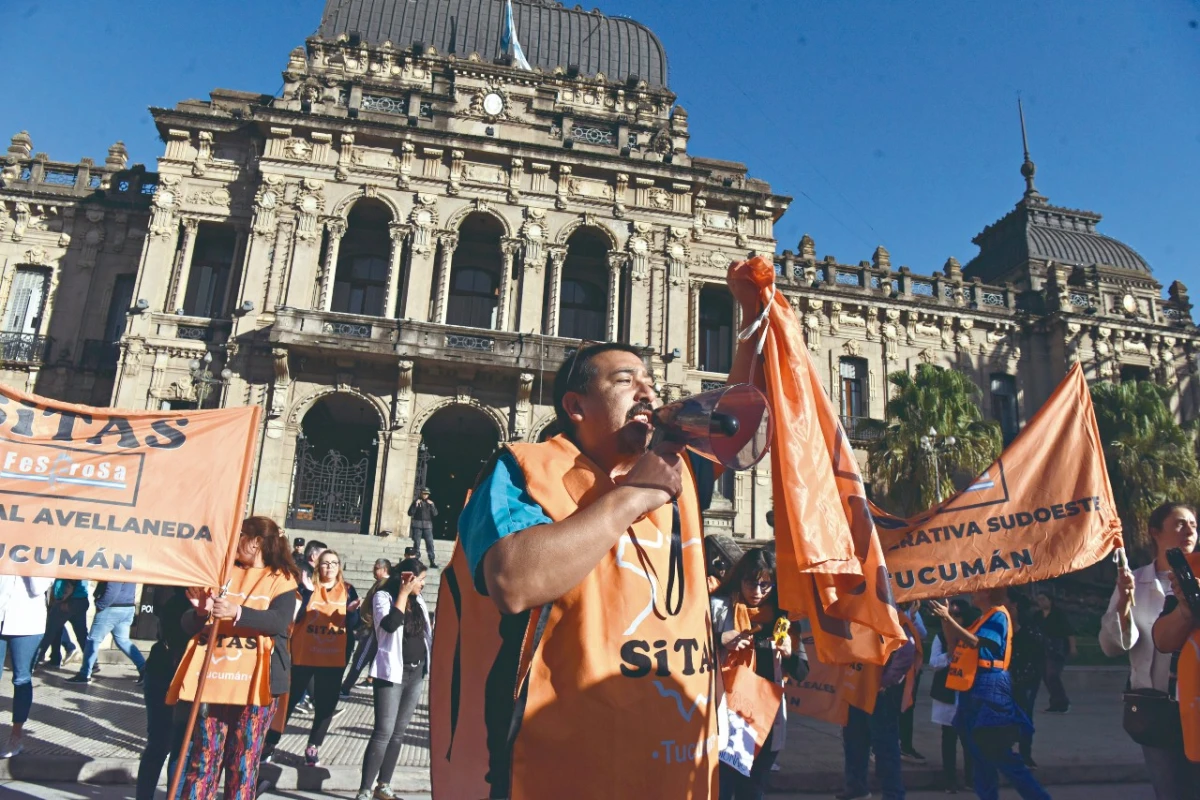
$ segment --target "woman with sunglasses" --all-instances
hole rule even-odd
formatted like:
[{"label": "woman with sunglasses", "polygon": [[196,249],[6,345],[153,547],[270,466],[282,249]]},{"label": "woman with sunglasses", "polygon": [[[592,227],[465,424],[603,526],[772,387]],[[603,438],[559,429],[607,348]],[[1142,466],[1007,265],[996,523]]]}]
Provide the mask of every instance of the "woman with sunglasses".
[{"label": "woman with sunglasses", "polygon": [[302,602],[297,624],[293,632],[291,650],[293,662],[288,712],[289,716],[311,681],[312,685],[311,697],[314,713],[305,754],[306,766],[319,765],[319,750],[327,734],[339,700],[342,677],[347,663],[350,641],[349,631],[354,630],[358,623],[360,601],[354,587],[344,580],[340,556],[335,550],[324,550],[317,560],[312,591],[301,588]]},{"label": "woman with sunglasses", "polygon": [[[788,616],[777,607],[775,587],[776,564],[774,555],[764,548],[748,550],[711,595],[713,629],[721,666],[743,663],[768,680],[782,685],[785,672],[800,680],[806,672],[798,643],[789,635],[777,646],[774,639],[774,630],[777,619]],[[784,703],[780,708],[775,724],[755,759],[749,777],[724,763],[720,765],[720,800],[759,800],[763,797],[771,770],[785,743],[786,716]]]}]

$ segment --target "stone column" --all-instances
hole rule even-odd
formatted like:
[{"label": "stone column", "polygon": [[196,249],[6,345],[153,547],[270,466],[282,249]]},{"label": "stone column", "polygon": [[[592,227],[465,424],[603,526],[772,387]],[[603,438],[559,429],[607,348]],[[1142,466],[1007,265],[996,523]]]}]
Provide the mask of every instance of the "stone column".
[{"label": "stone column", "polygon": [[521,245],[520,240],[512,238],[501,238],[502,262],[497,301],[495,330],[506,331],[511,329],[510,310],[510,300],[514,258]]},{"label": "stone column", "polygon": [[567,251],[566,246],[549,246],[548,249],[550,267],[549,280],[549,295],[546,299],[546,324],[545,335],[552,336],[558,336],[561,286],[563,272]]},{"label": "stone column", "polygon": [[380,485],[378,512],[373,527],[375,532],[390,531],[398,538],[406,536],[408,529],[407,511],[412,495],[413,473],[416,461],[416,451],[420,440],[419,436],[406,434],[399,428],[380,434],[387,438],[381,451],[383,459],[377,470],[377,481]]},{"label": "stone column", "polygon": [[387,288],[383,305],[383,316],[389,318],[396,318],[402,309],[399,298],[401,274],[403,269],[403,258],[404,242],[408,232],[408,225],[393,222],[389,224],[391,243]]},{"label": "stone column", "polygon": [[283,304],[292,307],[301,308],[308,303],[314,288],[319,284],[322,267],[320,263],[321,233],[314,225],[309,231],[298,225],[293,240],[290,266],[286,272],[287,285],[282,287]]},{"label": "stone column", "polygon": [[628,260],[628,255],[620,252],[609,252],[607,256],[609,273],[606,318],[606,337],[609,342],[617,341],[620,321],[618,316],[620,307],[619,301],[621,286],[622,268]]},{"label": "stone column", "polygon": [[546,258],[543,242],[526,240],[524,244],[524,249],[520,279],[518,322],[517,328],[521,332],[534,332],[541,331],[545,314],[545,278],[543,268]]},{"label": "stone column", "polygon": [[328,244],[326,250],[326,257],[318,284],[318,295],[314,302],[315,307],[324,312],[330,311],[332,300],[333,289],[341,240],[347,231],[347,222],[339,218],[326,221],[326,229],[328,233]]},{"label": "stone column", "polygon": [[370,518],[368,528],[368,534],[377,534],[381,529],[380,524],[383,504],[385,497],[384,489],[389,452],[388,442],[390,431],[379,430],[376,435],[376,457],[375,462],[376,466],[375,477],[372,488],[372,493],[369,503],[364,502],[364,514],[369,508]]},{"label": "stone column", "polygon": [[262,441],[262,449],[254,480],[252,503],[254,513],[270,516],[282,525],[286,525],[289,504],[294,483],[296,453],[299,428],[285,425],[281,431],[269,429]]},{"label": "stone column", "polygon": [[458,232],[442,232],[436,237],[439,245],[436,262],[437,284],[434,308],[434,322],[446,325],[448,298],[450,291],[450,283],[453,254],[458,242]]},{"label": "stone column", "polygon": [[180,220],[182,226],[181,233],[182,241],[177,250],[177,262],[174,266],[173,277],[163,310],[168,313],[173,313],[183,306],[196,242],[199,221],[189,218]]},{"label": "stone column", "polygon": [[688,341],[689,345],[688,362],[693,369],[697,369],[699,364],[700,342],[700,297],[704,282],[697,280],[692,280],[689,285],[689,293],[688,326],[689,336]]}]

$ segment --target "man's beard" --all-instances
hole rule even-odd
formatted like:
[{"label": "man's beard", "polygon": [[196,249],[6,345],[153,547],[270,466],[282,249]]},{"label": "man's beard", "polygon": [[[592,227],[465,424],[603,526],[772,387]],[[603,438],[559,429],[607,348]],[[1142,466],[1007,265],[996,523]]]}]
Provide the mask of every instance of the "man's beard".
[{"label": "man's beard", "polygon": [[635,416],[643,413],[652,415],[654,410],[649,403],[638,403],[633,406],[627,414],[627,423],[617,433],[618,452],[623,455],[634,456],[640,456],[648,450],[651,437],[652,429],[647,429],[639,424],[629,424]]}]

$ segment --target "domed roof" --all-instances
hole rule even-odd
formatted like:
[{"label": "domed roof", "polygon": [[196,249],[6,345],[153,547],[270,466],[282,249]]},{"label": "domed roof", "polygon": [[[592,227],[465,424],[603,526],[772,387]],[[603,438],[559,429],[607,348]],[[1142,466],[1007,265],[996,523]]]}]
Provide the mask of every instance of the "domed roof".
[{"label": "domed roof", "polygon": [[1028,231],[1030,257],[1053,260],[1060,263],[1084,266],[1095,264],[1104,265],[1151,274],[1151,268],[1133,248],[1113,238],[1094,232],[1083,232],[1034,224],[1030,224]]},{"label": "domed roof", "polygon": [[987,227],[972,240],[980,247],[980,253],[965,266],[964,277],[977,277],[986,282],[1000,282],[1018,279],[1014,273],[1031,261],[1049,261],[1070,266],[1101,266],[1151,275],[1152,271],[1146,260],[1129,245],[1097,232],[1096,227],[1102,216],[1093,212],[1053,206],[1035,190],[1030,190],[1009,214]]},{"label": "domed roof", "polygon": [[[577,66],[585,76],[602,72],[608,79],[622,81],[634,75],[654,87],[667,87],[668,73],[666,52],[658,38],[645,26],[631,19],[607,17],[596,11],[588,12],[577,6],[571,10],[548,0],[514,0],[513,5],[517,37],[530,64],[548,72],[557,67]],[[332,40],[342,34],[357,34],[367,43],[379,45],[389,40],[397,48],[407,48],[418,42],[433,47],[441,54],[454,53],[462,57],[474,52],[489,60],[499,55],[505,4],[503,0],[327,0],[318,35]]]}]

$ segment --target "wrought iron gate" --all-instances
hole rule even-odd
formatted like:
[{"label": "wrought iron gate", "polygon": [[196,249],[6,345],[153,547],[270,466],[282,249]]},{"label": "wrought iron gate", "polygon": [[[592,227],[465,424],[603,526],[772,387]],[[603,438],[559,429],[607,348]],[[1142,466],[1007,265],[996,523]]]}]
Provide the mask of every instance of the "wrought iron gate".
[{"label": "wrought iron gate", "polygon": [[353,462],[339,451],[331,449],[318,459],[314,454],[312,444],[303,438],[298,443],[296,467],[291,507],[289,513],[291,527],[333,531],[356,532],[360,530],[364,507],[369,501],[372,453],[368,450],[359,451],[362,457]]}]

